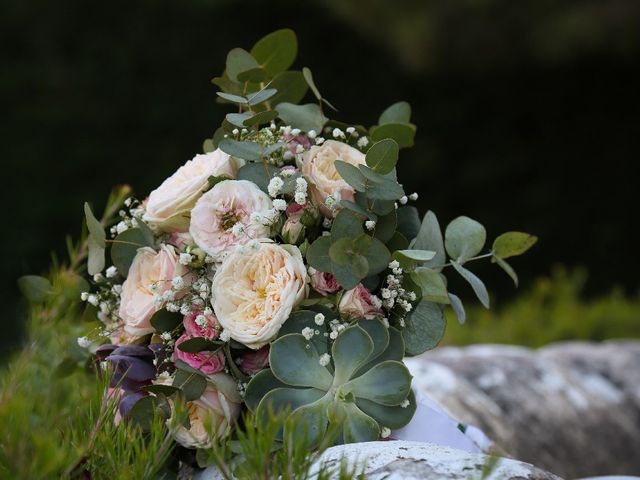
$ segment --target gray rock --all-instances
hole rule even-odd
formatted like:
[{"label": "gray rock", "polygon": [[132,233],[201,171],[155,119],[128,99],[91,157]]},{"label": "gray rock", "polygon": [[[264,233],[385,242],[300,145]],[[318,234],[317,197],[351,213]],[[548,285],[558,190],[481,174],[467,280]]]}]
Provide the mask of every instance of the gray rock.
[{"label": "gray rock", "polygon": [[[329,466],[338,467],[343,458],[351,466],[361,465],[364,460],[364,472],[368,480],[428,480],[484,478],[488,480],[508,479],[529,480],[555,480],[560,478],[539,469],[529,464],[505,458],[494,458],[481,454],[468,453],[464,451],[427,443],[400,441],[380,441],[336,446],[329,449],[319,459]],[[485,469],[489,473],[483,477]]]},{"label": "gray rock", "polygon": [[[483,478],[490,480],[557,480],[558,478],[531,465],[511,459],[493,458],[483,454],[474,454],[459,450],[426,443],[399,441],[381,441],[335,446],[324,452],[319,461],[333,471],[339,470],[342,461],[346,462],[347,466],[365,472],[367,480],[447,480]],[[223,480],[217,470],[212,467],[196,475],[193,480]],[[311,471],[311,479],[316,476],[319,466]],[[487,476],[483,477],[484,468],[489,468]]]},{"label": "gray rock", "polygon": [[570,342],[556,344],[537,350],[501,345],[480,345],[461,348],[442,348],[406,361],[414,376],[414,387],[435,400],[454,417],[482,428],[504,453],[569,478],[608,474],[631,475],[640,472],[640,360],[640,341],[610,341],[602,343]]}]

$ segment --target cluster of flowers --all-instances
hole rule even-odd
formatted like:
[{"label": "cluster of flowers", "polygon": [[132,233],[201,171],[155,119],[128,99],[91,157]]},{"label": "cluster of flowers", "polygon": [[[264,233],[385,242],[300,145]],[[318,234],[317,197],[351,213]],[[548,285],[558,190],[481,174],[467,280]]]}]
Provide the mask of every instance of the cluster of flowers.
[{"label": "cluster of flowers", "polygon": [[[285,145],[285,154],[274,160],[277,170],[265,192],[251,181],[234,179],[243,161],[218,150],[195,156],[168,178],[141,203],[128,199],[129,210],[120,212],[122,219],[111,231],[117,235],[144,223],[154,232],[154,245],[138,249],[127,272],[119,272],[114,265],[93,276],[96,291],[82,293],[82,299],[99,308],[99,319],[105,324],[98,336],[110,338],[111,345],[150,344],[163,353],[153,358],[154,374],[144,381],[166,383],[174,361],[179,360],[217,380],[206,388],[210,399],[197,407],[207,409],[208,415],[194,409],[191,417],[191,429],[175,438],[185,446],[204,446],[211,442],[202,424],[205,418],[214,418],[217,425],[231,426],[241,410],[241,392],[246,386],[246,377],[234,378],[223,349],[217,343],[215,351],[186,352],[179,348],[182,343],[195,338],[224,342],[235,341],[248,349],[232,359],[243,374],[251,376],[268,366],[269,345],[294,309],[307,299],[311,288],[315,296],[331,297],[344,321],[332,320],[328,337],[333,341],[351,319],[380,317],[388,326],[387,311],[400,301],[408,311],[412,305],[402,298],[416,299],[416,294],[399,288],[402,270],[397,261],[390,262],[386,288],[381,289],[381,299],[360,283],[354,288],[344,291],[332,273],[322,272],[306,265],[299,246],[309,240],[308,230],[315,228],[314,238],[326,234],[342,199],[353,200],[355,190],[338,175],[334,161],[341,160],[353,165],[365,165],[365,155],[359,148],[368,145],[367,136],[358,138],[349,127],[346,133],[357,142],[355,147],[339,140],[326,140],[312,132],[304,134],[288,126],[278,128],[273,124],[259,132],[276,143]],[[170,331],[158,332],[152,323],[154,315],[163,310],[181,315],[183,323]],[[136,389],[125,392],[136,395],[121,404],[121,413],[125,416],[142,393]],[[345,140],[345,133],[336,128],[326,132],[336,138]],[[292,181],[294,186],[292,194],[283,193],[285,181]],[[117,352],[103,358],[122,362],[124,358]],[[300,331],[307,339],[320,332],[307,329]],[[327,365],[331,356],[326,352],[321,358],[322,365]],[[324,324],[324,315],[316,314],[318,325]],[[78,342],[87,347],[91,340],[82,337]],[[216,391],[216,383],[223,383],[225,391]],[[228,433],[228,428],[217,428],[222,435]]]},{"label": "cluster of flowers", "polygon": [[[485,307],[490,302],[484,283],[464,266],[466,262],[489,257],[517,281],[505,258],[521,254],[535,242],[535,237],[514,231],[498,237],[489,253],[479,255],[487,237],[483,226],[468,217],[460,217],[448,224],[444,236],[432,211],[421,221],[416,208],[406,204],[419,198],[416,193],[407,195],[397,180],[395,166],[401,149],[412,145],[415,130],[406,101],[390,106],[371,129],[334,122],[324,116],[323,105],[330,105],[319,93],[309,70],[285,71],[295,59],[295,34],[283,29],[259,41],[250,52],[235,48],[229,53],[225,74],[213,81],[222,88],[221,101],[234,104],[240,112],[229,114],[212,139],[205,140],[204,151],[183,165],[143,200],[127,199],[118,219],[104,228],[86,205],[90,272],[95,287],[81,297],[95,309],[102,326],[94,334],[78,339],[80,345],[94,350],[99,364],[115,369],[110,395],[119,400],[119,419],[138,419],[149,407],[169,416],[178,395],[187,403],[188,420],[172,430],[175,440],[185,447],[206,448],[229,435],[244,407],[259,414],[287,406],[310,422],[309,431],[319,442],[330,422],[338,425],[340,442],[375,440],[408,423],[416,409],[410,374],[401,361],[405,354],[416,355],[436,346],[444,332],[444,306],[451,306],[461,322],[465,319],[461,300],[448,291],[442,269],[452,266],[471,286]],[[313,91],[317,104],[296,105],[307,90]],[[104,264],[108,248],[113,266]]]}]

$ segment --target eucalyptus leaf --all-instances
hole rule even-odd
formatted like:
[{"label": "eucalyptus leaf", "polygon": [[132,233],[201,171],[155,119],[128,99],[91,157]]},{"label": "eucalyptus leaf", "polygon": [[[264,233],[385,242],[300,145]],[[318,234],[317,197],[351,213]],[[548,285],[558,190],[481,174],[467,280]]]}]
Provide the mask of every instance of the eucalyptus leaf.
[{"label": "eucalyptus leaf", "polygon": [[510,276],[514,283],[517,288],[519,283],[517,274],[516,273],[512,267],[504,260],[500,257],[494,255],[493,260]]},{"label": "eucalyptus leaf", "polygon": [[397,217],[395,209],[388,214],[380,216],[375,226],[374,235],[377,239],[386,244],[393,236],[396,230],[397,224]]},{"label": "eucalyptus leaf", "polygon": [[412,240],[417,237],[421,227],[421,223],[418,209],[413,206],[401,206],[396,210],[397,220],[397,229],[406,239]]},{"label": "eucalyptus leaf", "polygon": [[490,306],[490,301],[488,292],[483,282],[474,274],[470,271],[464,267],[459,263],[459,262],[451,261],[452,265],[461,276],[470,284],[476,295],[484,307],[488,309]]},{"label": "eucalyptus leaf", "polygon": [[446,323],[441,306],[435,303],[422,300],[415,307],[405,319],[406,326],[402,333],[405,345],[405,352],[409,355],[418,355],[436,347],[444,335]]},{"label": "eucalyptus leaf", "polygon": [[228,53],[226,61],[226,74],[230,81],[234,82],[238,81],[237,74],[247,71],[261,67],[260,66],[254,57],[250,53],[243,49],[239,48],[234,48]]},{"label": "eucalyptus leaf", "polygon": [[248,103],[253,106],[259,104],[268,100],[273,97],[277,93],[277,89],[271,88],[266,88],[248,96]]},{"label": "eucalyptus leaf", "polygon": [[363,208],[359,205],[357,203],[346,200],[341,200],[340,205],[345,208],[370,220],[376,221],[378,218],[376,214],[367,210]]},{"label": "eucalyptus leaf", "polygon": [[445,231],[445,244],[446,250],[452,258],[461,263],[478,254],[482,249],[486,240],[486,230],[480,223],[466,216],[460,216],[450,222]]},{"label": "eucalyptus leaf", "polygon": [[111,249],[111,257],[113,264],[121,275],[126,277],[130,267],[139,249],[145,247],[153,247],[149,244],[147,236],[143,230],[139,228],[130,228],[117,236],[113,241]]},{"label": "eucalyptus leaf", "polygon": [[296,34],[292,29],[280,29],[269,34],[259,40],[251,49],[251,54],[268,73],[272,76],[285,71],[293,64],[297,55],[298,46]]},{"label": "eucalyptus leaf", "polygon": [[278,115],[278,112],[274,110],[265,110],[267,111],[259,112],[252,116],[250,116],[243,121],[243,126],[249,127],[268,123],[275,119]]},{"label": "eucalyptus leaf", "polygon": [[52,285],[48,279],[40,276],[32,275],[26,275],[19,278],[17,282],[21,292],[30,303],[40,303],[44,301],[52,289]]},{"label": "eucalyptus leaf", "polygon": [[247,98],[243,96],[237,95],[221,92],[216,92],[217,95],[221,98],[230,102],[243,105],[246,105],[248,102]]},{"label": "eucalyptus leaf", "polygon": [[332,268],[332,263],[328,253],[331,246],[331,238],[328,236],[320,236],[308,247],[306,254],[307,261],[310,266],[322,272],[331,272]]},{"label": "eucalyptus leaf", "polygon": [[246,82],[257,83],[264,82],[268,77],[268,73],[263,67],[257,67],[238,73],[237,77],[238,81],[242,82]]},{"label": "eucalyptus leaf", "polygon": [[173,386],[182,390],[186,401],[193,401],[199,399],[206,389],[207,383],[206,379],[202,374],[198,374],[191,371],[186,371],[180,368],[178,368],[175,373],[172,387]]},{"label": "eucalyptus leaf", "polygon": [[420,250],[428,250],[437,252],[432,260],[428,262],[424,265],[437,271],[441,270],[446,261],[446,256],[444,244],[440,227],[436,216],[432,211],[428,211],[424,217],[418,234],[410,244],[410,248]]},{"label": "eucalyptus leaf", "polygon": [[461,299],[457,296],[449,292],[448,297],[449,295],[450,304],[456,316],[457,320],[459,324],[464,324],[466,319],[466,313]]},{"label": "eucalyptus leaf", "polygon": [[170,312],[163,308],[155,312],[150,319],[150,323],[154,328],[157,332],[171,332],[176,328],[182,323],[183,317],[179,312]]},{"label": "eucalyptus leaf", "polygon": [[287,124],[295,128],[298,128],[303,131],[308,132],[312,130],[319,132],[327,121],[320,108],[317,104],[311,104],[297,105],[285,102],[277,104],[276,109],[279,113],[279,117]]},{"label": "eucalyptus leaf", "polygon": [[218,146],[222,151],[234,157],[248,161],[257,162],[261,160],[262,152],[262,148],[258,143],[247,141],[239,141],[231,139],[223,139]]},{"label": "eucalyptus leaf", "polygon": [[341,210],[334,219],[331,230],[331,237],[332,241],[336,241],[341,238],[345,237],[354,238],[363,233],[362,225],[360,219],[353,213],[347,210]]},{"label": "eucalyptus leaf", "polygon": [[218,350],[223,344],[223,342],[210,340],[202,337],[195,337],[186,340],[177,345],[177,349],[184,352],[191,353],[196,353],[204,351],[212,352]]},{"label": "eucalyptus leaf", "polygon": [[92,211],[88,203],[86,201],[84,205],[84,210],[86,221],[87,227],[90,235],[95,244],[102,248],[106,247],[105,239],[106,241],[106,236],[104,228],[100,221],[97,220]]},{"label": "eucalyptus leaf", "polygon": [[446,304],[450,302],[445,282],[441,274],[435,271],[425,267],[418,268],[410,274],[411,279],[419,286],[422,292],[422,299],[431,302]]},{"label": "eucalyptus leaf", "polygon": [[151,427],[155,413],[156,413],[158,400],[152,396],[144,396],[135,402],[128,415],[129,420],[140,427],[143,432],[147,432]]},{"label": "eucalyptus leaf", "polygon": [[343,179],[358,192],[365,192],[366,188],[366,182],[367,180],[361,171],[356,167],[348,163],[341,160],[336,160],[334,163],[335,168]]},{"label": "eucalyptus leaf", "polygon": [[415,125],[408,123],[401,123],[396,122],[392,123],[386,123],[372,128],[370,132],[371,141],[375,142],[389,138],[395,140],[400,148],[412,147],[414,144],[414,140],[416,129]]},{"label": "eucalyptus leaf", "polygon": [[252,117],[252,114],[248,112],[242,113],[231,113],[227,114],[225,118],[228,122],[237,127],[244,127],[244,122]]},{"label": "eucalyptus leaf", "polygon": [[378,122],[381,125],[389,123],[400,123],[409,124],[411,117],[411,107],[409,103],[405,101],[400,101],[389,106],[380,116]]},{"label": "eucalyptus leaf", "polygon": [[268,186],[271,179],[276,172],[276,167],[266,163],[247,163],[238,170],[237,177],[238,180],[247,180],[253,183],[266,193],[268,193]]},{"label": "eucalyptus leaf", "polygon": [[378,173],[383,174],[390,173],[395,167],[398,160],[399,152],[399,145],[392,139],[385,139],[373,144],[366,153],[366,164]]},{"label": "eucalyptus leaf", "polygon": [[308,86],[301,71],[285,71],[275,76],[269,85],[273,88],[277,89],[278,93],[270,100],[272,105],[278,105],[281,103],[286,103],[297,104],[303,99],[306,94]]},{"label": "eucalyptus leaf", "polygon": [[302,72],[306,82],[314,95],[318,100],[322,100],[322,96],[319,91],[313,79],[313,76],[311,70],[307,67],[303,67]]},{"label": "eucalyptus leaf", "polygon": [[493,244],[492,250],[495,256],[505,259],[514,256],[521,255],[531,248],[537,241],[537,237],[523,232],[512,231],[514,232],[507,232],[497,237]]},{"label": "eucalyptus leaf", "polygon": [[105,248],[98,245],[96,243],[90,235],[87,242],[88,250],[87,272],[91,275],[99,274],[104,269],[105,265]]}]

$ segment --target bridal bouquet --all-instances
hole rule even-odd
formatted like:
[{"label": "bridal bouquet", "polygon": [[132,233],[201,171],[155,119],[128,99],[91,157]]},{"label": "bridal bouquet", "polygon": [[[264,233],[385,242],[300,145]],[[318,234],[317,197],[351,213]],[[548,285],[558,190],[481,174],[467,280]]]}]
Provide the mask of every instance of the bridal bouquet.
[{"label": "bridal bouquet", "polygon": [[286,409],[298,418],[313,445],[322,441],[330,428],[337,432],[334,443],[374,441],[409,423],[416,408],[409,372],[402,362],[404,355],[417,355],[437,345],[445,330],[444,308],[452,308],[461,323],[466,316],[460,298],[448,290],[446,273],[462,275],[485,308],[490,298],[482,281],[467,267],[471,261],[488,258],[518,281],[506,258],[525,252],[537,238],[517,231],[497,236],[491,248],[485,249],[486,233],[481,223],[464,216],[452,220],[443,232],[433,211],[421,218],[412,203],[419,194],[405,191],[395,172],[401,150],[412,146],[416,130],[408,103],[399,102],[384,110],[375,126],[342,124],[325,116],[334,108],[320,93],[309,69],[289,70],[297,54],[296,36],[291,30],[280,30],[263,37],[249,52],[238,47],[228,53],[224,74],[213,79],[220,102],[232,108],[212,137],[204,142],[204,151],[182,165],[144,199],[127,198],[115,223],[100,222],[85,204],[88,239],[88,272],[92,277],[92,289],[81,296],[94,309],[102,327],[78,342],[94,350],[98,363],[115,371],[109,395],[119,401],[118,420],[141,422],[156,414],[171,420],[180,401],[188,417],[171,431],[175,441],[186,448],[210,448],[212,443],[231,439],[241,426],[240,413],[249,410],[259,419]]}]

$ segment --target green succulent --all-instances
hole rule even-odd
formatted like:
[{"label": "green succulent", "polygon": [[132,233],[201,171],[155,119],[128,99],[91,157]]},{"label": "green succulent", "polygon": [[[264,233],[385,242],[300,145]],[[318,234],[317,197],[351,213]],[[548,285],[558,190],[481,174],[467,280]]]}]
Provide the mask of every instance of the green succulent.
[{"label": "green succulent", "polygon": [[[333,430],[339,432],[336,443],[350,443],[376,440],[380,438],[382,428],[398,429],[407,424],[415,412],[415,399],[411,390],[411,375],[402,361],[404,354],[404,343],[401,333],[394,328],[385,326],[380,319],[358,320],[341,331],[331,346],[329,338],[324,335],[326,324],[320,327],[313,322],[316,311],[300,311],[293,314],[287,322],[280,337],[272,343],[270,353],[270,369],[261,371],[248,383],[245,399],[247,406],[260,417],[268,414],[270,409],[277,412],[290,408],[292,415],[302,415],[307,434],[313,443],[319,443],[324,437],[330,423]],[[299,333],[305,325],[319,333],[309,340]],[[320,362],[321,355],[329,353],[330,346],[331,360],[325,367]]]}]

